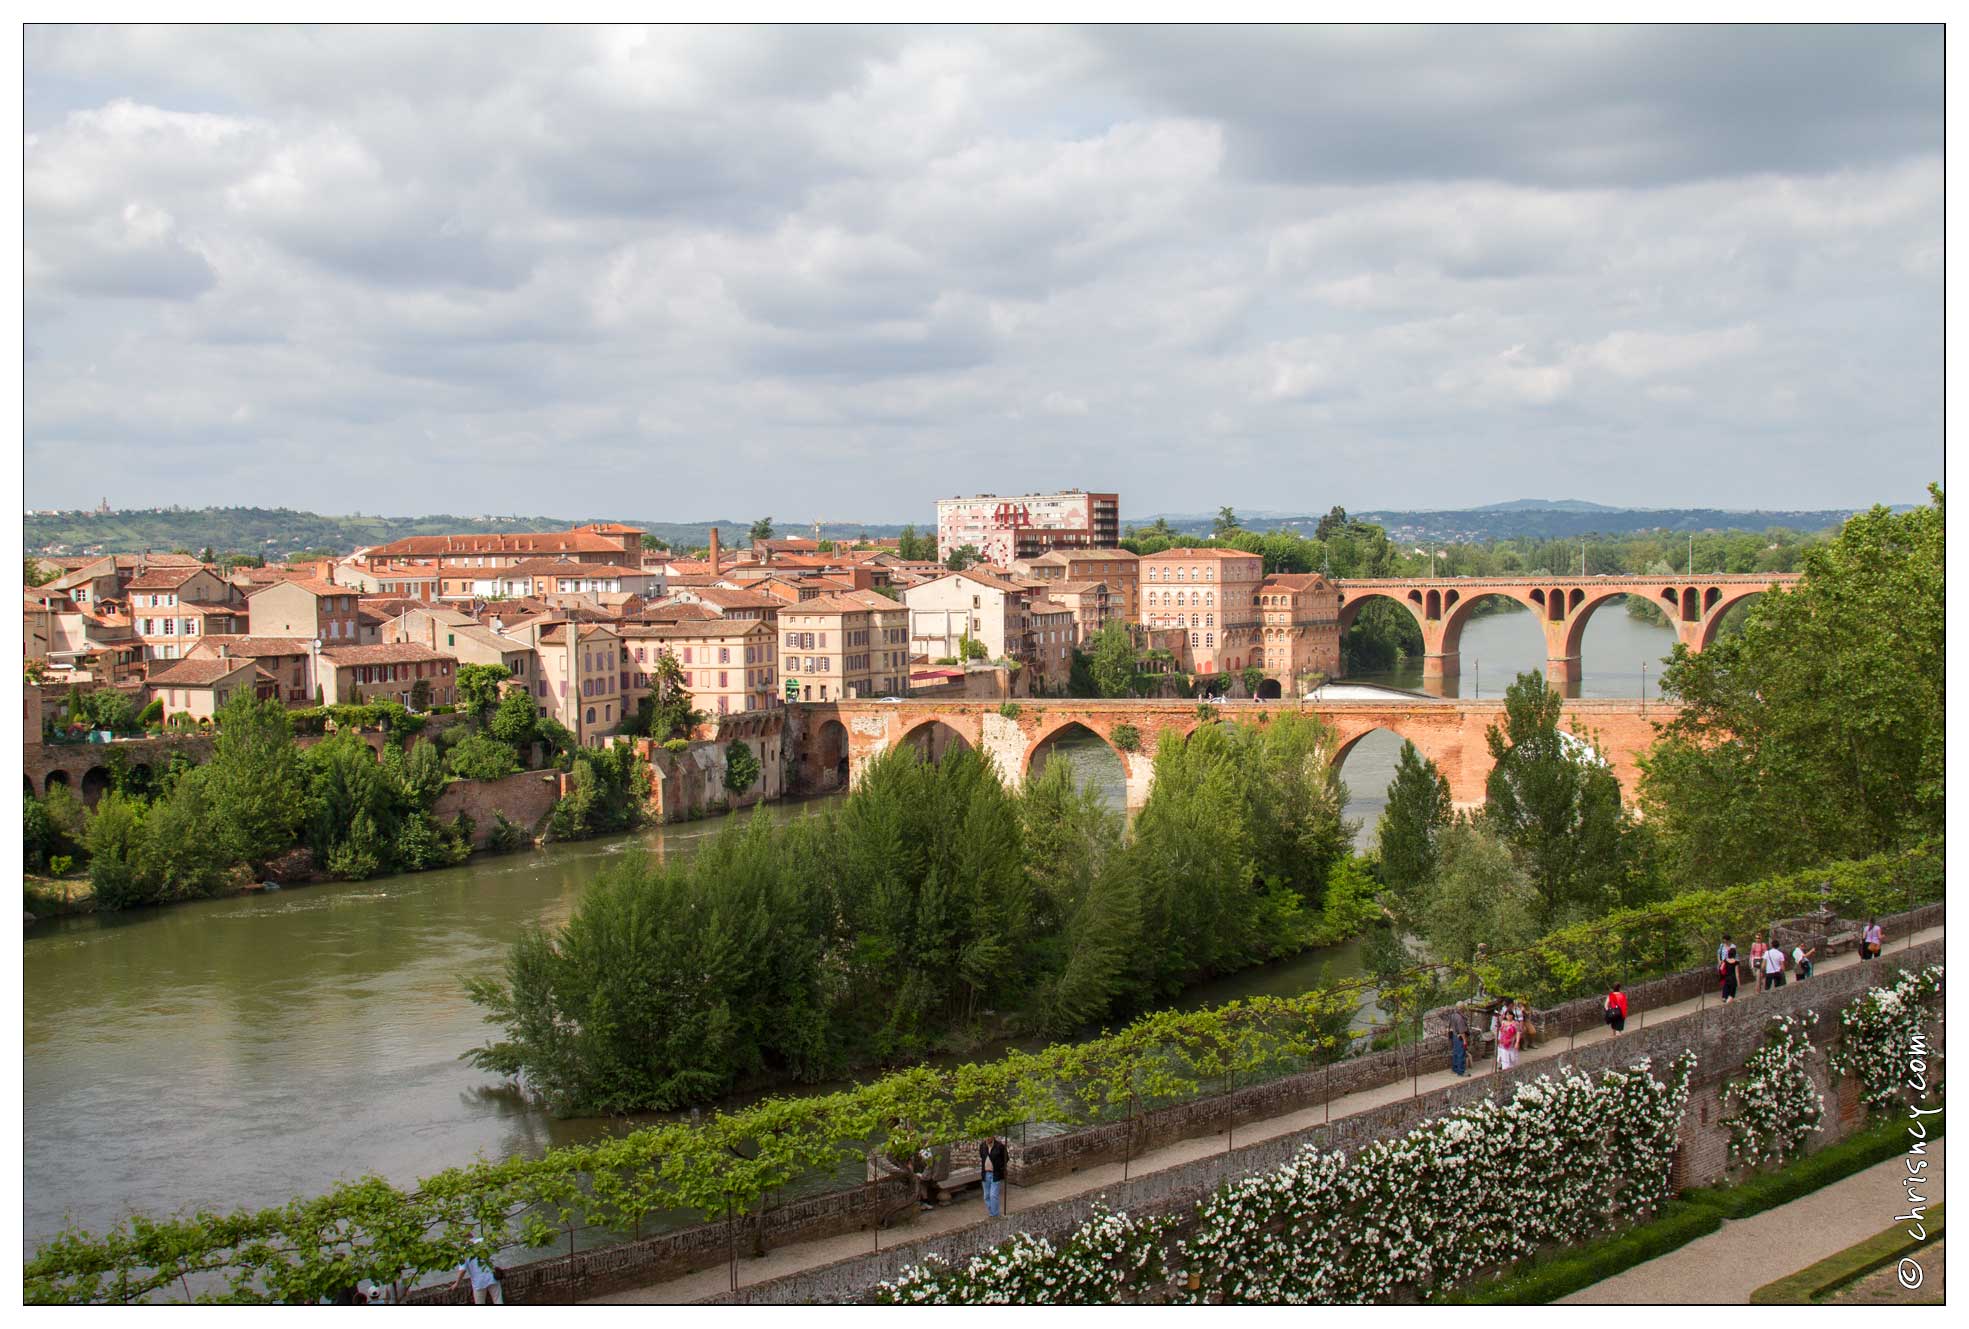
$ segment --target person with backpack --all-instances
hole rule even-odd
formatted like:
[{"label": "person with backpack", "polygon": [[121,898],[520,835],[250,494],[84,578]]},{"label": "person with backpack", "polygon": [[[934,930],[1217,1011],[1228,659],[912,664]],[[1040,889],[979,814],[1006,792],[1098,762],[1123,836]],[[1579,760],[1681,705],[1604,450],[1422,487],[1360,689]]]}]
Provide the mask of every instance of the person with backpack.
[{"label": "person with backpack", "polygon": [[1603,1005],[1606,1021],[1615,1037],[1619,1036],[1623,1031],[1629,1008],[1628,1001],[1620,984],[1614,984]]},{"label": "person with backpack", "polygon": [[1813,957],[1816,953],[1816,948],[1809,950],[1803,948],[1802,943],[1794,946],[1791,955],[1791,961],[1801,981],[1809,977],[1813,969]]}]

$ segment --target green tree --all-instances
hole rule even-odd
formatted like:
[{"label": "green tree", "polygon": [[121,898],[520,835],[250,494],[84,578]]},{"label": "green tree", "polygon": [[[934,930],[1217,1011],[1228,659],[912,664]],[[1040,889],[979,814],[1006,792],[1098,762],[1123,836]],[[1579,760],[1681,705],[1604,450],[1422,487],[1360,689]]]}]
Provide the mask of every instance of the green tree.
[{"label": "green tree", "polygon": [[177,780],[168,795],[156,802],[144,816],[138,870],[145,899],[156,901],[175,901],[213,894],[226,883],[229,868],[242,861],[258,861],[250,855],[238,852],[242,821],[250,825],[255,813],[242,816],[236,801],[221,799],[222,791],[237,799],[236,787],[221,771],[218,759],[191,771]]},{"label": "green tree", "polygon": [[758,780],[762,772],[761,763],[751,747],[742,740],[734,738],[726,748],[726,768],[723,780],[724,787],[735,796],[743,796]]},{"label": "green tree", "polygon": [[1536,921],[1543,906],[1538,894],[1527,880],[1511,847],[1491,833],[1484,821],[1460,818],[1441,833],[1438,868],[1428,890],[1427,902],[1416,924],[1437,959],[1470,962],[1480,945],[1493,955],[1528,945],[1541,934]]},{"label": "green tree", "polygon": [[147,902],[140,866],[144,843],[143,820],[145,808],[140,802],[111,791],[100,800],[89,819],[87,837],[91,886],[99,908],[116,910]]},{"label": "green tree", "polygon": [[946,569],[953,571],[962,571],[982,561],[982,554],[975,545],[965,544],[952,550],[945,562]]},{"label": "green tree", "polygon": [[76,857],[85,844],[87,820],[83,804],[67,786],[58,784],[50,787],[45,797],[37,798],[31,794],[25,795],[23,850],[27,865],[36,870],[44,870],[55,856]]},{"label": "green tree", "polygon": [[986,646],[980,641],[965,633],[960,636],[958,659],[965,662],[986,659],[988,652]]},{"label": "green tree", "polygon": [[45,584],[59,575],[56,569],[42,564],[40,560],[28,555],[24,561],[24,584],[29,587],[37,587]]},{"label": "green tree", "polygon": [[1344,507],[1335,505],[1317,522],[1314,538],[1324,544],[1338,534],[1348,531],[1353,525]]},{"label": "green tree", "polygon": [[304,785],[287,709],[276,699],[257,700],[241,691],[228,700],[216,713],[217,730],[213,760],[199,771],[210,806],[210,829],[227,861],[259,866],[292,848],[304,811]]},{"label": "green tree", "polygon": [[503,665],[462,664],[458,668],[456,674],[456,688],[458,696],[465,709],[479,728],[484,728],[500,698],[500,686],[511,677],[511,671]]},{"label": "green tree", "polygon": [[539,713],[534,699],[524,691],[514,690],[504,695],[491,717],[488,728],[493,737],[520,750],[536,738]]},{"label": "green tree", "polygon": [[402,778],[406,794],[418,807],[428,809],[441,793],[445,782],[445,763],[436,746],[428,740],[421,738],[415,741],[404,758]]},{"label": "green tree", "polygon": [[639,732],[660,742],[678,738],[689,738],[698,726],[708,718],[704,712],[694,709],[681,665],[671,652],[663,650],[657,653],[651,672],[651,686],[640,702],[634,725]]},{"label": "green tree", "polygon": [[1136,651],[1127,625],[1117,620],[1105,624],[1094,634],[1091,644],[1091,671],[1100,695],[1106,698],[1118,698],[1128,696],[1133,686],[1137,665]]},{"label": "green tree", "polygon": [[1265,678],[1264,670],[1261,666],[1252,665],[1244,668],[1240,674],[1247,696],[1256,697]]},{"label": "green tree", "polygon": [[452,773],[461,779],[488,781],[501,779],[516,772],[520,767],[513,747],[487,734],[473,734],[453,746],[447,754],[445,760]]},{"label": "green tree", "polygon": [[1213,520],[1212,536],[1221,540],[1240,530],[1240,524],[1232,506],[1221,506]]},{"label": "green tree", "polygon": [[1490,725],[1485,736],[1494,765],[1486,786],[1485,818],[1494,832],[1511,847],[1517,863],[1537,895],[1537,930],[1547,931],[1577,914],[1596,914],[1618,905],[1626,872],[1622,841],[1627,824],[1618,782],[1609,765],[1585,742],[1558,729],[1564,698],[1536,672],[1521,673],[1506,691],[1504,725]]},{"label": "green tree", "polygon": [[1752,603],[1744,630],[1692,655],[1678,644],[1662,679],[1663,692],[1682,704],[1642,763],[1641,797],[1671,869],[1680,879],[1730,883],[1839,858],[1860,858],[1943,830],[1945,690],[1944,506],[1941,489],[1931,487],[1931,504],[1899,515],[1878,507],[1849,519],[1834,540],[1804,550],[1802,579],[1793,590],[1768,592]]},{"label": "green tree", "polygon": [[1449,783],[1433,762],[1423,758],[1413,744],[1405,741],[1400,751],[1395,778],[1388,787],[1386,806],[1377,829],[1378,849],[1382,877],[1387,886],[1394,911],[1406,927],[1416,927],[1438,864],[1439,839],[1453,819]]},{"label": "green tree", "polygon": [[750,543],[756,543],[773,539],[774,529],[773,519],[769,516],[754,520],[749,529],[748,535]]}]

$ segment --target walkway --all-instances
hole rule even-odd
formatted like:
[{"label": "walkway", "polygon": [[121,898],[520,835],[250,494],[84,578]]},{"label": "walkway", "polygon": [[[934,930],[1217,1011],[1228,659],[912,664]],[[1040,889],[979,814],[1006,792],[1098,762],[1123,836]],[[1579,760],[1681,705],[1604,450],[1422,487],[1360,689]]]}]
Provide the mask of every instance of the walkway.
[{"label": "walkway", "polygon": [[[1319,1126],[1330,1119],[1348,1115],[1453,1084],[1455,1076],[1446,1068],[1420,1076],[1356,1092],[1325,1103],[1272,1118],[1237,1124],[1235,1143],[1247,1145]],[[755,1284],[861,1254],[873,1249],[873,1234],[859,1231],[792,1243],[771,1250],[762,1258],[744,1258],[737,1267],[741,1285]],[[1018,1210],[1101,1190],[1124,1181],[1122,1164],[1097,1165],[1026,1186],[1015,1183],[1007,1189],[1009,1216],[1015,1220]],[[729,1291],[729,1266],[721,1264],[677,1278],[593,1299],[598,1304],[673,1304],[693,1302]],[[908,1225],[880,1235],[885,1245],[912,1241],[985,1223],[981,1200],[967,1200],[917,1215]],[[1144,1176],[1222,1152],[1213,1134],[1179,1141],[1139,1154],[1128,1166],[1129,1176]],[[1613,1037],[1603,1024],[1580,1034],[1571,1042],[1555,1037],[1521,1055],[1521,1065],[1566,1056],[1571,1046],[1586,1046]],[[1633,1014],[1629,1027],[1639,1028],[1698,1012],[1716,999],[1710,996]],[[1888,953],[1941,938],[1944,928],[1936,927],[1889,943]],[[1855,951],[1828,957],[1818,971],[1834,971],[1860,963]],[[1760,1271],[1753,1287],[1792,1271]],[[1494,1060],[1476,1065],[1471,1074],[1495,1073]],[[1869,1236],[1883,1225],[1868,1210]]]},{"label": "walkway", "polygon": [[[1784,1205],[1741,1220],[1727,1220],[1720,1230],[1559,1300],[1559,1304],[1748,1303],[1752,1292],[1893,1227],[1894,1216],[1907,1212],[1904,1158],[1897,1156]],[[1928,1175],[1938,1180],[1945,1174],[1945,1140],[1930,1143]],[[1939,1184],[1924,1187],[1937,1202],[1941,1197]]]}]

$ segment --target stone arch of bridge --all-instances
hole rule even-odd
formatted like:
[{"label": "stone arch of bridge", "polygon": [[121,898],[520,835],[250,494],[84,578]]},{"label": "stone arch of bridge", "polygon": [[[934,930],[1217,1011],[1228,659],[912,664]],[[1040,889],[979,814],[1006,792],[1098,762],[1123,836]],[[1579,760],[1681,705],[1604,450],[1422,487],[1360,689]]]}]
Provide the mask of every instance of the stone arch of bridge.
[{"label": "stone arch of bridge", "polygon": [[1343,636],[1351,628],[1365,604],[1374,599],[1384,599],[1400,606],[1409,613],[1427,641],[1432,626],[1426,618],[1426,598],[1420,588],[1409,589],[1405,594],[1397,594],[1394,589],[1372,588],[1350,588],[1343,591],[1338,616],[1339,631]]},{"label": "stone arch of bridge", "polygon": [[[1692,649],[1699,651],[1708,649],[1714,640],[1721,622],[1729,610],[1739,603],[1765,594],[1768,588],[1737,586],[1706,588],[1703,615],[1692,634],[1694,638]],[[1708,589],[1721,592],[1712,598],[1708,597]]]},{"label": "stone arch of bridge", "polygon": [[939,761],[955,744],[967,751],[978,751],[978,744],[943,716],[927,716],[912,722],[896,739],[896,746],[912,745],[918,748],[920,755],[931,761]]},{"label": "stone arch of bridge", "polygon": [[1112,730],[1115,724],[1127,722],[1123,720],[1107,723],[1089,716],[1058,719],[1046,724],[1031,735],[1026,744],[1021,758],[1020,775],[1022,780],[1030,776],[1035,758],[1052,741],[1075,730],[1086,733],[1099,740],[1116,759],[1125,779],[1130,772],[1130,754],[1124,752],[1113,743]]},{"label": "stone arch of bridge", "polygon": [[79,787],[80,796],[85,806],[93,808],[110,788],[112,783],[110,771],[103,765],[94,765],[84,772]]},{"label": "stone arch of bridge", "polygon": [[1513,602],[1530,611],[1544,633],[1549,657],[1552,633],[1546,618],[1546,606],[1550,598],[1549,593],[1543,590],[1527,588],[1499,588],[1475,590],[1467,593],[1457,587],[1445,591],[1439,640],[1441,652],[1447,656],[1460,656],[1461,634],[1474,615],[1477,606],[1484,601],[1495,598]]}]

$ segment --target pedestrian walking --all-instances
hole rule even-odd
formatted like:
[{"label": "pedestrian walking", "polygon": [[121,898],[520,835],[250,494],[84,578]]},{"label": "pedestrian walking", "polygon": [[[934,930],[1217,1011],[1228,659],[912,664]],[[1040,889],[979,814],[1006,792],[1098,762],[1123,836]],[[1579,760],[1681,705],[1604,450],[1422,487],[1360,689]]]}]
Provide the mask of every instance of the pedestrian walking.
[{"label": "pedestrian walking", "polygon": [[1758,991],[1769,985],[1764,981],[1766,944],[1761,937],[1753,938],[1750,950],[1750,968],[1753,984]]},{"label": "pedestrian walking", "polygon": [[1786,957],[1781,946],[1772,945],[1766,950],[1763,958],[1764,966],[1764,991],[1784,986],[1783,970]]},{"label": "pedestrian walking", "polygon": [[1884,931],[1875,919],[1870,918],[1863,933],[1861,956],[1863,960],[1878,958],[1881,953]]},{"label": "pedestrian walking", "polygon": [[1506,1071],[1515,1068],[1518,1063],[1518,1055],[1520,1031],[1516,1021],[1510,1014],[1508,1007],[1498,1028],[1497,1041],[1497,1062],[1499,1071]]},{"label": "pedestrian walking", "polygon": [[1519,1035],[1518,1044],[1520,1053],[1531,1048],[1536,1031],[1530,1016],[1530,1010],[1521,999],[1514,999],[1511,1006],[1513,1018],[1518,1025]]},{"label": "pedestrian walking", "polygon": [[1726,938],[1724,946],[1724,953],[1719,961],[1719,976],[1723,1001],[1728,1004],[1734,1001],[1737,995],[1739,983],[1739,959],[1737,948]]},{"label": "pedestrian walking", "polygon": [[1791,955],[1792,965],[1801,981],[1811,975],[1813,968],[1813,957],[1816,953],[1816,947],[1809,950],[1802,947],[1802,943],[1794,946]]},{"label": "pedestrian walking", "polygon": [[1734,949],[1733,941],[1726,933],[1717,947],[1717,959],[1719,967],[1726,962],[1730,954]]},{"label": "pedestrian walking", "polygon": [[1606,998],[1603,1007],[1606,1021],[1615,1036],[1619,1036],[1623,1031],[1629,1008],[1627,998],[1620,984],[1615,984]]},{"label": "pedestrian walking", "polygon": [[1456,1076],[1463,1077],[1467,1075],[1468,1021],[1460,1003],[1451,1009],[1449,1021],[1451,1069]]},{"label": "pedestrian walking", "polygon": [[1003,1211],[1003,1192],[1008,1160],[1008,1153],[1004,1140],[994,1136],[981,1142],[980,1151],[982,1182],[987,1213],[991,1217],[1001,1216]]}]

